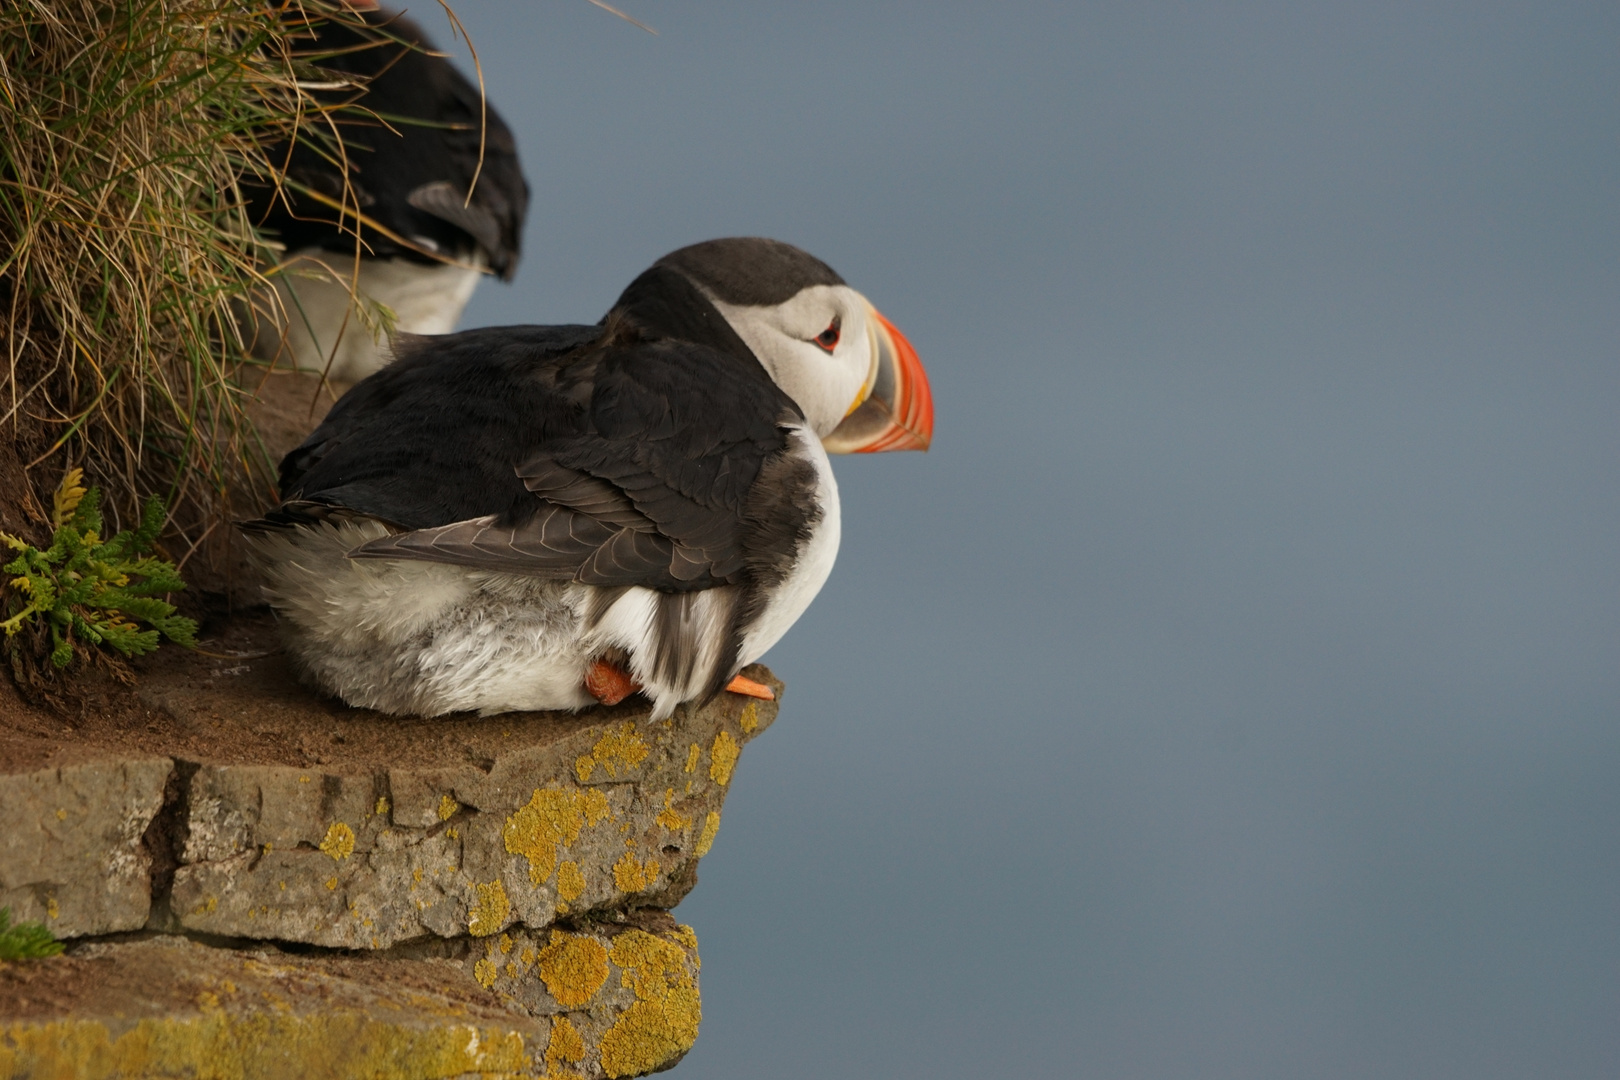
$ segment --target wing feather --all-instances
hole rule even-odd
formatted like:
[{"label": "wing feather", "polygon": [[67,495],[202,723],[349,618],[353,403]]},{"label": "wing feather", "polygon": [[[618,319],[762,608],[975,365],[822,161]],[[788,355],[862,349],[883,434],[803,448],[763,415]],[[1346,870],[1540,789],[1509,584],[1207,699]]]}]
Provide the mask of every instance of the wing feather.
[{"label": "wing feather", "polygon": [[418,187],[409,193],[406,201],[412,206],[460,228],[471,236],[486,252],[499,251],[502,241],[502,223],[493,211],[476,202],[468,204],[450,181],[438,180]]},{"label": "wing feather", "polygon": [[797,418],[791,403],[763,372],[706,346],[668,340],[618,345],[576,337],[576,328],[506,328],[417,340],[401,358],[351,391],[322,425],[283,465],[284,496],[290,503],[331,504],[382,519],[398,531],[355,548],[351,557],[434,561],[614,588],[637,586],[682,593],[743,584],[749,575],[747,496],[767,463],[787,451],[785,428]]}]

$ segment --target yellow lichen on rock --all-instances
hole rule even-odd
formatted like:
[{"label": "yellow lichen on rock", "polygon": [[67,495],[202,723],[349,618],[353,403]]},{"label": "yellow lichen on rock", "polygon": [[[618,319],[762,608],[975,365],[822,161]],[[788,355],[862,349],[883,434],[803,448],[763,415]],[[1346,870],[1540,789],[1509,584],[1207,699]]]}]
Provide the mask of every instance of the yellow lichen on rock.
[{"label": "yellow lichen on rock", "polygon": [[650,748],[635,732],[634,723],[626,722],[619,731],[606,734],[597,741],[590,754],[580,758],[576,763],[576,771],[582,783],[587,782],[594,768],[599,765],[605,770],[610,778],[618,778],[621,768],[626,774],[649,756]]},{"label": "yellow lichen on rock", "polygon": [[750,701],[741,712],[739,719],[739,724],[743,732],[750,735],[754,733],[758,726],[758,707],[757,702]]},{"label": "yellow lichen on rock", "polygon": [[576,1008],[584,1005],[601,989],[609,976],[608,949],[594,937],[571,934],[555,929],[551,931],[550,943],[539,952],[537,957],[541,980],[552,997],[565,1008]]},{"label": "yellow lichen on rock", "polygon": [[323,840],[319,846],[319,850],[331,857],[336,861],[340,861],[350,856],[355,849],[355,835],[351,827],[342,822],[335,822],[329,828]]},{"label": "yellow lichen on rock", "polygon": [[598,824],[611,816],[611,807],[606,794],[594,788],[586,791],[550,789],[535,789],[529,802],[511,815],[503,825],[503,841],[507,852],[524,856],[528,860],[531,883],[541,885],[555,870],[559,846],[570,846],[578,840],[582,827]]},{"label": "yellow lichen on rock", "polygon": [[691,818],[678,813],[673,807],[674,789],[669,787],[664,794],[664,807],[656,817],[656,822],[666,829],[672,831],[678,831],[689,827],[692,822]]},{"label": "yellow lichen on rock", "polygon": [[716,837],[720,823],[721,817],[719,811],[710,811],[706,815],[704,824],[693,853],[700,858],[708,854]]},{"label": "yellow lichen on rock", "polygon": [[468,913],[468,932],[475,937],[489,936],[501,930],[510,912],[509,900],[501,880],[497,879],[488,883],[474,883],[476,902]]},{"label": "yellow lichen on rock", "polygon": [[696,1040],[701,1019],[701,1006],[695,982],[687,967],[685,951],[678,945],[640,930],[629,930],[615,937],[608,957],[623,970],[622,982],[637,998],[604,1035],[599,1046],[601,1066],[608,1077],[614,1078],[644,1074],[666,1064],[690,1048]]},{"label": "yellow lichen on rock", "polygon": [[568,846],[576,842],[585,823],[584,798],[578,791],[536,788],[529,802],[508,818],[503,827],[503,841],[508,853],[525,856],[530,864],[530,879],[533,884],[539,885],[549,878],[555,867],[558,845]]},{"label": "yellow lichen on rock", "polygon": [[492,959],[485,958],[477,961],[474,965],[474,977],[477,982],[486,988],[492,988],[497,976],[497,967]]},{"label": "yellow lichen on rock", "polygon": [[694,773],[701,757],[701,746],[694,742],[689,748],[686,763],[684,768],[684,772],[689,773]]},{"label": "yellow lichen on rock", "polygon": [[657,860],[649,858],[645,863],[638,860],[633,851],[627,851],[614,865],[613,870],[615,884],[619,891],[627,893],[641,892],[654,884],[661,868]]},{"label": "yellow lichen on rock", "polygon": [[723,786],[728,784],[740,752],[740,746],[727,731],[722,730],[716,735],[711,750],[711,764],[709,772],[710,778]]},{"label": "yellow lichen on rock", "polygon": [[557,872],[557,889],[559,897],[566,902],[571,903],[579,898],[585,890],[585,882],[583,874],[578,864],[572,861],[563,861],[559,866]]},{"label": "yellow lichen on rock", "polygon": [[436,812],[440,821],[447,821],[459,811],[460,805],[455,799],[447,794],[443,794]]},{"label": "yellow lichen on rock", "polygon": [[583,1061],[588,1049],[583,1039],[565,1015],[554,1020],[545,1057],[548,1077],[563,1080],[579,1074],[561,1070],[562,1063],[577,1064]]},{"label": "yellow lichen on rock", "polygon": [[606,794],[595,788],[586,790],[583,796],[583,808],[587,825],[594,826],[611,816],[611,808]]}]

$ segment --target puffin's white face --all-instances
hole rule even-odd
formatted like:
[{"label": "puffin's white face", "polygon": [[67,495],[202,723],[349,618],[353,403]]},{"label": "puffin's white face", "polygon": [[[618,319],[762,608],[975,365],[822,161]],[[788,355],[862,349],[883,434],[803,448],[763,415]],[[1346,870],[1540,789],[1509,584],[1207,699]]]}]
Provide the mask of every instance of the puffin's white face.
[{"label": "puffin's white face", "polygon": [[878,376],[879,346],[876,337],[879,319],[867,299],[846,285],[819,285],[805,288],[785,303],[773,306],[744,306],[712,301],[776,383],[803,411],[809,426],[820,437],[825,437],[867,399]]}]

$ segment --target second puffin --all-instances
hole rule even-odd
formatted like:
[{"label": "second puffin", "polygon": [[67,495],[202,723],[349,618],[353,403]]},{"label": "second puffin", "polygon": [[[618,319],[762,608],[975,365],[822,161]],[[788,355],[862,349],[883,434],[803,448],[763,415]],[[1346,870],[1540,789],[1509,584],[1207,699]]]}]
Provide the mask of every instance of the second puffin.
[{"label": "second puffin", "polygon": [[838,494],[826,453],[928,448],[932,432],[932,398],[922,366],[905,337],[825,264],[785,242],[735,237],[696,244],[666,256],[632,282],[600,324],[492,328],[400,342],[397,360],[355,386],[281,466],[282,505],[247,528],[294,664],[309,681],[353,705],[404,714],[573,709],[643,691],[661,719],[683,701],[713,697],[780,638],[806,608],[830,573],[841,534]]}]

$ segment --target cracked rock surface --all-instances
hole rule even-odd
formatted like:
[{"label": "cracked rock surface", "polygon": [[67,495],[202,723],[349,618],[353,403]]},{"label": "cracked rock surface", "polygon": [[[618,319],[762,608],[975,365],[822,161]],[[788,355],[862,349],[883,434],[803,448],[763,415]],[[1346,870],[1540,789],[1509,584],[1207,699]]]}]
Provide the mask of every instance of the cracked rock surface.
[{"label": "cracked rock surface", "polygon": [[[109,1064],[107,1075],[211,1075],[194,1055],[217,1053],[245,1030],[282,1031],[284,1046],[312,1054],[339,1037],[371,1064],[408,1045],[430,1071],[363,1068],[367,1076],[451,1076],[472,1072],[591,1077],[640,1075],[676,1062],[696,1037],[699,1012],[696,937],[666,913],[696,884],[696,865],[716,839],[724,796],[743,746],[774,720],[777,704],[728,695],[655,724],[639,699],[583,713],[400,719],[348,708],[299,688],[278,652],[268,619],[238,621],[206,654],[164,650],[143,664],[136,698],[114,695],[66,722],[0,695],[0,901],[19,919],[40,920],[71,945],[68,957],[0,968],[0,1075],[104,1075],[63,1058],[51,1065],[34,1034],[45,1023],[78,1025],[59,1049]],[[141,987],[135,972],[165,964],[196,978],[189,997],[146,996],[119,1005],[119,986]],[[286,1056],[230,1063],[229,1075],[290,1075]],[[239,988],[278,978],[291,1013]],[[464,1002],[442,1015],[399,996],[404,985],[424,986],[422,1000]],[[160,1042],[183,1063],[142,1071]],[[322,998],[346,1001],[343,1023],[315,1008]],[[477,1054],[455,1051],[477,1027]],[[749,674],[781,690],[767,670]],[[328,1075],[304,1064],[296,1075]]]}]

